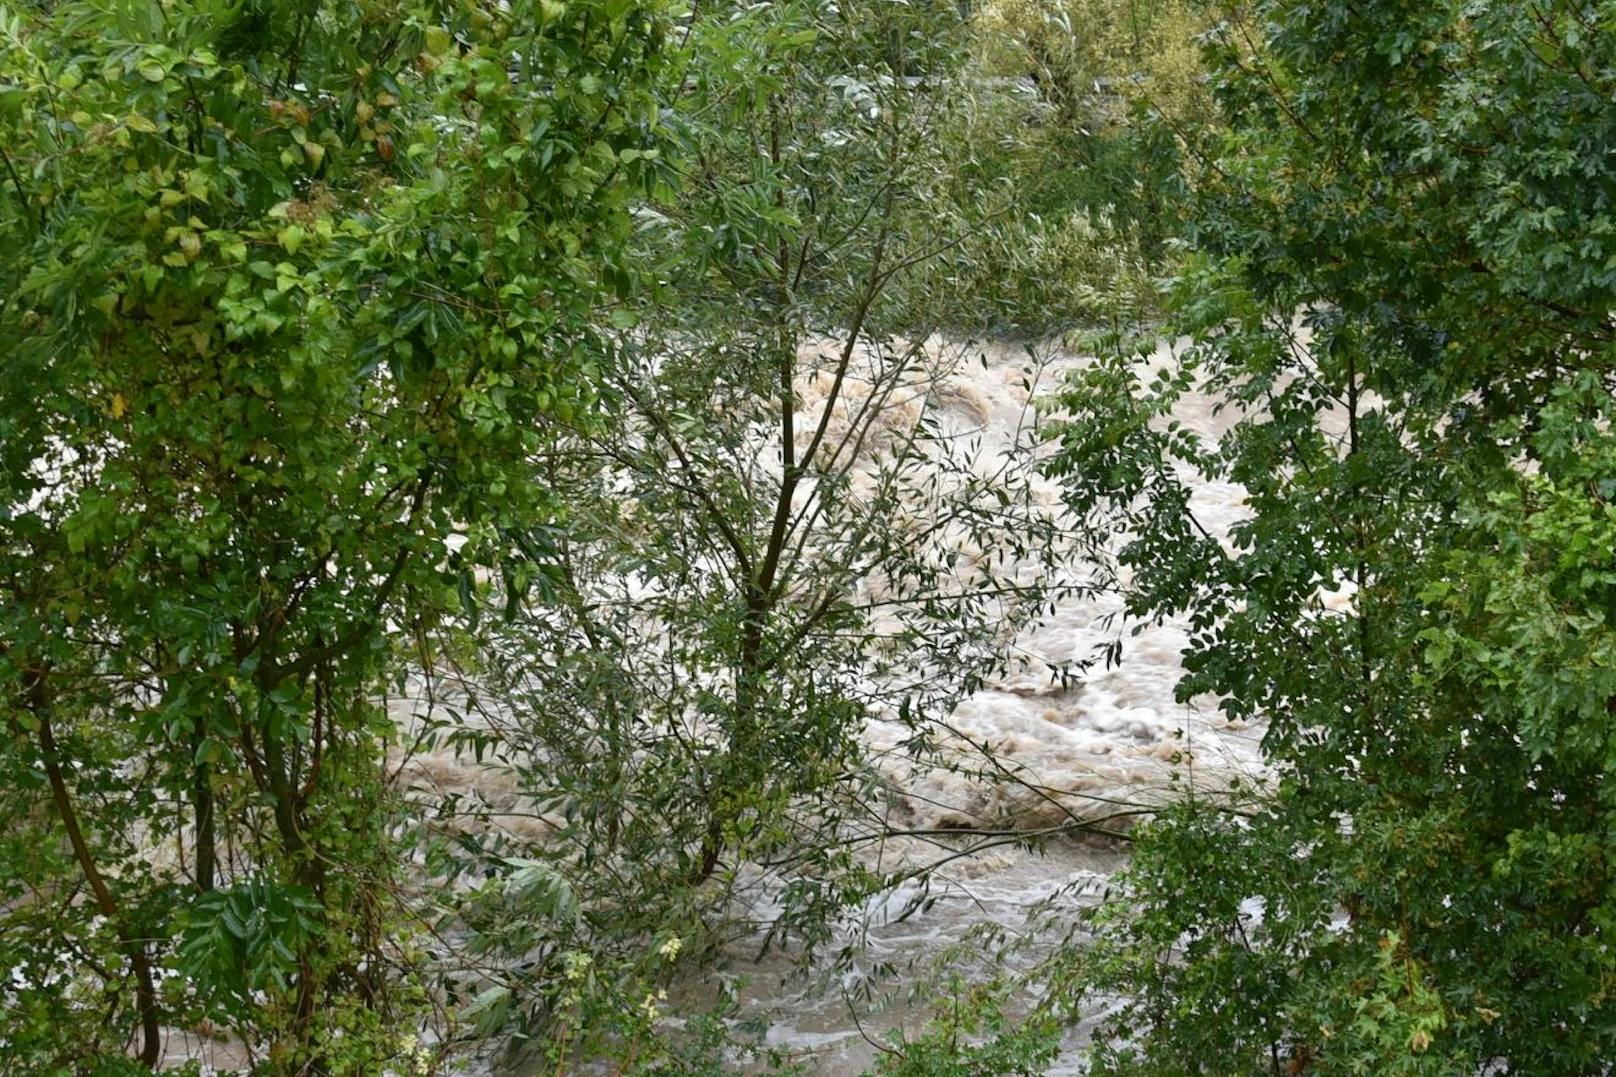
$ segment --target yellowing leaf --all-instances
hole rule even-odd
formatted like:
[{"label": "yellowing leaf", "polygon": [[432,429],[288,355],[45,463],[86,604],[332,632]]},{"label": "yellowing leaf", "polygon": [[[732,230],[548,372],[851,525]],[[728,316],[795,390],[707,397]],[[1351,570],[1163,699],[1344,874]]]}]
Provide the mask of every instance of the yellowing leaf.
[{"label": "yellowing leaf", "polygon": [[120,419],[126,414],[128,406],[126,400],[121,393],[114,393],[110,405],[110,413],[114,419]]}]

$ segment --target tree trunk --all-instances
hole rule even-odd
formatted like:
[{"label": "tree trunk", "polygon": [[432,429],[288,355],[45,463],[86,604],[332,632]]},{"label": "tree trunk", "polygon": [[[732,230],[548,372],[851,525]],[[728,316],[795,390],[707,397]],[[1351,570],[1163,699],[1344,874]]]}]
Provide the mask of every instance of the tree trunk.
[{"label": "tree trunk", "polygon": [[56,810],[85,880],[100,912],[117,930],[121,948],[128,958],[135,981],[137,1006],[142,1030],[142,1040],[139,1061],[149,1069],[155,1069],[161,1055],[161,1025],[150,961],[144,943],[131,927],[95,861],[81,826],[64,775],[51,721],[45,672],[38,671],[33,674],[29,687],[29,708],[38,724],[38,735],[41,753]]}]

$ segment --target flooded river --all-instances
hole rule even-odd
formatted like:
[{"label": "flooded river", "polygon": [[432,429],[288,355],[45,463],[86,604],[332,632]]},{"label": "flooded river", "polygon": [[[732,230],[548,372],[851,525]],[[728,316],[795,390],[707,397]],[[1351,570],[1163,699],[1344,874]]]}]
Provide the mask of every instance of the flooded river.
[{"label": "flooded river", "polygon": [[[1196,787],[1221,787],[1234,776],[1260,780],[1260,729],[1225,719],[1210,699],[1179,703],[1173,697],[1186,636],[1179,624],[1132,626],[1120,618],[1120,601],[1115,596],[1068,601],[1014,641],[1023,661],[961,702],[948,722],[963,745],[989,746],[1014,782],[983,781],[959,770],[919,766],[897,749],[909,732],[902,723],[877,716],[862,733],[874,756],[887,759],[903,828],[917,831],[1060,827],[1076,818],[1118,821],[1101,829],[1124,829],[1137,812]],[[1035,851],[990,841],[982,852],[949,860],[930,875],[924,907],[917,907],[917,883],[908,883],[857,910],[842,936],[855,955],[840,964],[827,957],[805,972],[794,956],[776,951],[758,959],[758,938],[739,937],[721,952],[715,967],[687,973],[671,993],[670,1009],[697,1008],[726,983],[740,998],[740,1021],[761,1030],[762,1042],[820,1074],[857,1074],[874,1062],[894,1029],[917,1032],[936,1000],[932,978],[939,968],[985,971],[994,960],[1007,961],[1001,971],[1027,970],[1056,943],[1079,909],[1100,900],[1108,880],[1126,861],[1126,842],[1062,834]],[[1058,351],[1033,362],[1024,348],[994,344],[976,347],[930,398],[956,430],[979,435],[988,453],[1026,428],[1033,400],[1084,360]],[[1224,534],[1242,514],[1242,491],[1235,486],[1202,484],[1194,494],[1194,511],[1213,534]],[[871,867],[898,871],[963,843],[896,839],[871,854]],[[1225,424],[1210,398],[1191,394],[1174,417],[1203,436],[1216,439]],[[1119,637],[1123,644],[1121,664],[1096,667],[1065,684],[1053,672],[1089,657]],[[1067,1051],[1053,1072],[1072,1072],[1087,1023],[1071,1031]],[[477,780],[464,761],[425,760],[460,782]],[[1037,497],[1059,512],[1060,489],[1038,478]],[[1164,344],[1151,362],[1172,364],[1173,350]],[[815,403],[810,391],[803,404],[811,420]],[[767,904],[767,892],[749,899]]]}]

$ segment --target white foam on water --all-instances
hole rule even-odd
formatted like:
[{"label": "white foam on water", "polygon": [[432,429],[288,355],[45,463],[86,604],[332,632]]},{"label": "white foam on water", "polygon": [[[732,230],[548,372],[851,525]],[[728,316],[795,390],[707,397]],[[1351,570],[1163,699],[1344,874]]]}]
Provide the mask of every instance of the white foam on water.
[{"label": "white foam on water", "polygon": [[[904,823],[916,828],[1015,825],[1030,828],[1085,818],[1124,830],[1137,810],[1157,806],[1194,788],[1222,789],[1233,779],[1262,781],[1261,726],[1228,719],[1210,698],[1179,703],[1174,695],[1188,638],[1183,622],[1131,625],[1122,618],[1120,598],[1114,596],[1061,603],[1049,618],[1015,638],[1014,649],[1026,660],[960,703],[950,720],[966,752],[988,747],[1018,783],[994,782],[955,771],[905,763],[899,747],[910,731],[899,722],[877,718],[864,731],[868,745],[888,758],[888,769],[900,789]],[[888,894],[860,912],[868,928],[868,950],[854,967],[864,972],[895,960],[918,978],[929,963],[961,946],[968,953],[973,930],[992,923],[1015,933],[1031,929],[1027,913],[1060,892],[1076,905],[1092,902],[1126,856],[1119,848],[1061,839],[1035,854],[1006,846],[951,865],[931,880],[935,904],[898,922],[890,918],[908,895]],[[887,1008],[861,1014],[844,997],[794,986],[790,960],[776,956],[754,964],[744,943],[730,949],[728,973],[749,977],[743,1008],[770,1021],[767,1042],[799,1056],[815,1073],[856,1074],[879,1059],[878,1042],[898,1027],[913,1035],[927,1019],[927,1007],[903,1000],[904,971],[885,984]],[[1030,420],[1031,401],[1086,360],[1059,353],[1037,368],[1020,348],[992,343],[972,352],[987,360],[962,363],[935,394],[955,430],[980,430],[986,454],[1009,444]],[[1242,488],[1181,475],[1192,487],[1191,507],[1206,530],[1222,541],[1245,513]],[[1217,414],[1215,398],[1191,391],[1181,401],[1171,417],[1208,441],[1219,438],[1233,418]],[[1124,642],[1120,665],[1095,667],[1072,683],[1061,683],[1054,671],[1091,657],[1118,637]],[[1104,1011],[1085,1016],[1049,1073],[1080,1073],[1079,1051]],[[923,860],[928,850],[893,842],[881,868]],[[1011,969],[1027,967],[1056,943],[1054,938],[1019,952]],[[1039,479],[1038,499],[1058,512],[1059,488]],[[1158,370],[1174,364],[1174,349],[1164,343],[1149,361]],[[1351,595],[1336,592],[1325,601],[1348,602]]]},{"label": "white foam on water", "polygon": [[[1133,625],[1123,619],[1119,597],[1067,601],[1011,643],[1021,661],[960,703],[947,722],[958,759],[972,764],[950,769],[911,758],[901,748],[913,731],[893,715],[872,717],[862,735],[896,790],[893,822],[916,831],[1001,828],[1053,831],[1084,818],[1107,830],[1124,831],[1139,814],[1194,789],[1221,789],[1235,778],[1261,782],[1260,727],[1229,719],[1207,698],[1178,702],[1173,696],[1188,638],[1182,622]],[[796,959],[776,952],[756,962],[757,939],[740,939],[721,953],[717,969],[694,971],[673,992],[674,1003],[700,1003],[720,976],[741,979],[742,1014],[767,1022],[766,1043],[798,1056],[816,1073],[858,1073],[878,1058],[877,1041],[896,1028],[917,1032],[928,1013],[903,993],[939,956],[970,952],[972,933],[987,923],[1017,933],[1030,930],[1027,913],[1049,899],[1089,903],[1126,858],[1120,848],[1056,836],[1039,854],[1004,845],[948,864],[931,879],[931,906],[903,914],[913,893],[900,890],[874,899],[856,915],[869,945],[844,974],[847,991],[866,983],[887,1005],[858,1012],[839,991],[804,989]],[[1035,363],[1023,347],[991,342],[966,348],[957,364],[914,394],[895,393],[862,452],[870,457],[916,422],[925,407],[949,431],[972,440],[978,467],[992,467],[1033,423],[1033,402],[1087,360],[1057,351]],[[471,790],[490,803],[518,805],[520,798],[509,778],[444,752],[428,752],[412,761],[411,778],[438,792]],[[1222,540],[1246,512],[1240,487],[1182,477],[1194,483],[1191,505],[1203,527]],[[1172,418],[1206,439],[1216,440],[1229,424],[1209,395],[1190,392],[1180,402]],[[937,840],[896,839],[870,853],[871,867],[900,870],[938,856]],[[830,385],[824,372],[804,378],[797,430],[800,451],[816,429]],[[1063,682],[1057,671],[1092,657],[1120,637],[1122,661]],[[832,439],[844,432],[861,400],[856,384],[845,392],[826,427]],[[1053,515],[1062,512],[1059,484],[1042,477],[1033,480],[1034,498]],[[1072,1030],[1068,1050],[1051,1072],[1077,1072],[1077,1049],[1098,1014]],[[507,824],[524,838],[541,840],[543,826],[517,814]],[[823,366],[832,343],[805,347],[806,367]],[[1149,361],[1158,370],[1174,364],[1174,349],[1164,343]],[[1026,967],[1049,946],[1030,945],[1015,960]],[[972,572],[972,550],[962,545],[961,578]],[[1325,595],[1327,603],[1351,603],[1348,589]],[[767,920],[767,894],[757,894],[757,920]],[[864,583],[866,595],[880,597],[880,580]],[[873,473],[859,463],[851,474],[853,483]],[[926,341],[927,352],[941,354],[952,346]],[[997,762],[983,766],[978,750],[986,748]],[[772,455],[759,443],[760,461]]]},{"label": "white foam on water", "polygon": [[[967,752],[988,747],[1000,761],[994,770],[1013,773],[1024,785],[972,781],[959,773],[899,768],[898,781],[909,793],[910,818],[918,826],[1018,821],[1033,827],[1077,815],[1126,827],[1132,808],[1150,808],[1195,786],[1222,787],[1233,777],[1260,778],[1260,731],[1223,715],[1211,699],[1176,702],[1174,692],[1188,640],[1183,623],[1134,625],[1123,620],[1120,599],[1115,595],[1064,602],[1044,622],[1018,636],[1011,647],[1022,661],[961,703],[950,720]],[[1002,451],[1028,426],[1032,398],[1058,386],[1061,377],[1086,361],[1060,352],[1034,365],[1025,351],[993,343],[973,350],[969,361],[959,364],[932,400],[941,402],[944,424],[960,431],[979,431],[985,458]],[[1231,484],[1197,483],[1190,503],[1202,525],[1221,540],[1244,514],[1242,489]],[[1215,399],[1192,391],[1184,397],[1172,418],[1208,440],[1220,436],[1229,421],[1215,412]],[[1108,642],[1122,640],[1121,664],[1108,668],[1098,664],[1073,682],[1062,682],[1056,671],[1095,657]],[[895,754],[908,732],[899,722],[872,720],[865,736],[873,749]],[[1060,489],[1042,477],[1034,485],[1039,503],[1059,513]],[[1163,370],[1174,362],[1173,349],[1164,343],[1151,358],[1150,367]]]}]

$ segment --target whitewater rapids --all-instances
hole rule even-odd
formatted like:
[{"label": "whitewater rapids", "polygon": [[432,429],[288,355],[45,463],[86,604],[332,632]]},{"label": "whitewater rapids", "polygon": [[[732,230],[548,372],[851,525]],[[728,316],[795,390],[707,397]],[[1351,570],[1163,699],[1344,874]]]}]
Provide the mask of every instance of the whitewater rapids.
[{"label": "whitewater rapids", "polygon": [[[1022,661],[959,704],[948,723],[962,752],[988,747],[1014,781],[989,781],[911,760],[899,747],[911,731],[892,716],[874,716],[862,735],[896,791],[894,824],[912,830],[1061,829],[1077,819],[1098,821],[1100,830],[1123,831],[1139,813],[1194,790],[1224,789],[1233,778],[1261,783],[1260,727],[1225,718],[1211,699],[1174,700],[1187,638],[1183,624],[1134,625],[1123,621],[1117,596],[1067,601],[1013,642]],[[766,1027],[764,1041],[821,1074],[857,1074],[880,1057],[878,1042],[898,1027],[913,1035],[928,1015],[908,991],[939,961],[971,960],[977,931],[994,926],[1027,943],[1010,966],[1028,968],[1055,940],[1041,946],[1029,913],[1092,904],[1127,857],[1123,844],[1061,835],[1035,854],[1005,843],[949,862],[930,876],[927,906],[913,909],[914,887],[885,895],[860,911],[849,931],[867,940],[861,956],[831,982],[804,980],[794,959],[775,953],[758,962],[756,940],[742,939],[721,954],[715,968],[693,971],[674,987],[670,1008],[700,1007],[721,980],[738,990],[743,1016]],[[1070,352],[994,342],[964,346],[937,341],[926,347],[959,355],[927,392],[924,407],[949,432],[976,439],[989,456],[1023,437],[1036,403],[1086,360]],[[486,801],[512,798],[506,779],[444,752],[415,758],[410,771],[440,793],[474,788]],[[1244,513],[1244,492],[1235,485],[1197,482],[1191,507],[1209,532],[1223,538]],[[1172,417],[1205,439],[1216,441],[1231,421],[1209,396],[1191,392]],[[897,871],[936,857],[938,844],[899,838],[870,853],[870,867]],[[810,375],[800,387],[799,430],[813,429],[829,379]],[[1055,671],[1097,655],[1108,642],[1122,640],[1121,664],[1095,664],[1081,677],[1063,684]],[[1058,482],[1034,478],[1036,502],[1058,514],[1062,499]],[[1068,1051],[1052,1072],[1072,1072],[1088,1023],[1071,1031]],[[912,422],[918,401],[898,399],[890,423]],[[1149,362],[1162,369],[1174,363],[1174,348],[1164,342]]]}]

